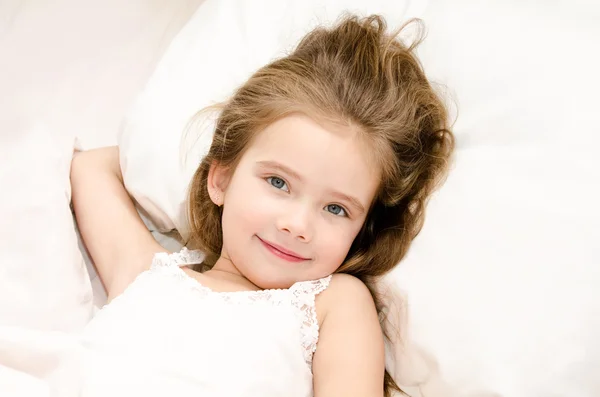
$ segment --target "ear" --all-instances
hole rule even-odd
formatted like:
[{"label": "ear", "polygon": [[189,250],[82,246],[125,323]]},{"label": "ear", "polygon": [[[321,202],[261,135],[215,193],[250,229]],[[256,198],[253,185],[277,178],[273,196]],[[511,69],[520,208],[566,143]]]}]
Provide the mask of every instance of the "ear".
[{"label": "ear", "polygon": [[207,179],[207,187],[210,198],[213,203],[218,206],[222,206],[224,202],[225,191],[229,182],[229,170],[225,167],[221,166],[218,162],[214,161],[213,162],[210,167]]}]

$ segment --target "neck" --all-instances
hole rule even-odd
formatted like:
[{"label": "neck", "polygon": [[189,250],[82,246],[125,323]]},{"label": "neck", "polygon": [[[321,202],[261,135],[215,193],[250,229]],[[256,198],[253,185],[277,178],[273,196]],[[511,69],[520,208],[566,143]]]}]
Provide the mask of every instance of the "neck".
[{"label": "neck", "polygon": [[209,271],[205,272],[205,274],[215,278],[227,281],[238,283],[248,287],[250,289],[257,290],[262,289],[251,282],[245,277],[244,277],[231,260],[224,252],[221,255],[215,264]]}]

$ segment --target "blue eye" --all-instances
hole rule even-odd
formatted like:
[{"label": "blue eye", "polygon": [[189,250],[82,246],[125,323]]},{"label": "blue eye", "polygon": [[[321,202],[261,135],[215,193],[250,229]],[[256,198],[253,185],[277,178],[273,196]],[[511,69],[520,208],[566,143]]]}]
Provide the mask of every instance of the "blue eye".
[{"label": "blue eye", "polygon": [[269,184],[276,188],[280,190],[286,191],[290,191],[289,190],[286,183],[283,179],[276,177],[269,177],[266,179]]},{"label": "blue eye", "polygon": [[340,216],[347,216],[347,214],[346,210],[342,207],[336,204],[330,204],[325,207],[327,211],[335,215]]}]

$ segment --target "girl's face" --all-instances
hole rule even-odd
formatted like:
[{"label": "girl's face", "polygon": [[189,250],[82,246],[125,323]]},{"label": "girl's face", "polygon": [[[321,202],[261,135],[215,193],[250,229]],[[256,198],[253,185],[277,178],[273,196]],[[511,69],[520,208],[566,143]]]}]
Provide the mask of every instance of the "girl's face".
[{"label": "girl's face", "polygon": [[300,114],[294,114],[281,119],[257,134],[231,175],[214,165],[209,178],[209,190],[214,201],[223,205],[223,249],[218,263],[224,260],[233,265],[232,269],[260,288],[288,288],[297,281],[318,279],[333,273],[342,263],[363,224],[379,183],[380,175],[369,149],[350,128],[325,128],[308,117]]}]

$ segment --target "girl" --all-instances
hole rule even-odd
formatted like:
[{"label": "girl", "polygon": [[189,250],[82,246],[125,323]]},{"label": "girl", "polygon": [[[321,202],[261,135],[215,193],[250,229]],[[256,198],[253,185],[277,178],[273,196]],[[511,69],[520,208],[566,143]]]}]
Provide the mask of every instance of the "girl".
[{"label": "girl", "polygon": [[384,340],[378,315],[382,308],[375,291],[375,282],[396,266],[421,228],[426,200],[445,172],[454,145],[444,105],[432,89],[410,47],[386,34],[383,18],[376,16],[360,19],[349,15],[332,29],[319,28],[306,35],[293,53],[258,70],[223,107],[208,155],[201,162],[189,188],[189,213],[193,246],[201,250],[170,254],[157,244],[139,218],[122,183],[117,148],[105,148],[76,155],[72,167],[73,204],[82,235],[112,302],[102,309],[86,329],[83,396],[150,395],[199,396],[388,396],[396,386],[384,369]]}]

